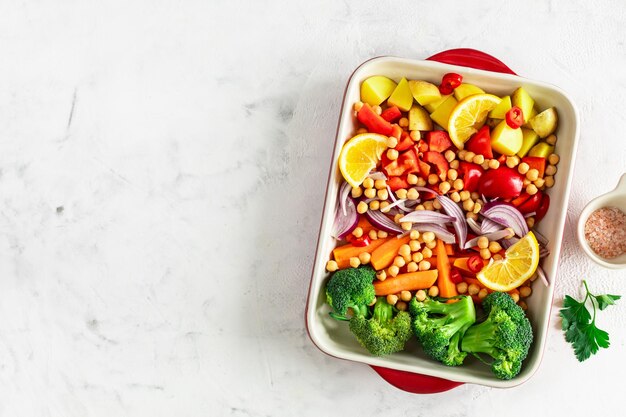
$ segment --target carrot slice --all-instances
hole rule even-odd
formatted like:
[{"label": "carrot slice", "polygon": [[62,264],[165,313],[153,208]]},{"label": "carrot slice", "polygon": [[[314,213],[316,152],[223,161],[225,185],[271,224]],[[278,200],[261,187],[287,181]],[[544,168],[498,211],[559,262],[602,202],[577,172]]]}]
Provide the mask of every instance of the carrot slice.
[{"label": "carrot slice", "polygon": [[371,254],[371,264],[375,269],[379,271],[391,265],[394,259],[398,254],[400,247],[404,244],[408,244],[410,240],[410,236],[407,235],[401,238],[394,237],[390,238],[383,244],[374,250]]},{"label": "carrot slice", "polygon": [[453,245],[451,244],[445,244],[446,254],[449,255],[453,255],[455,254]]},{"label": "carrot slice", "polygon": [[437,238],[437,245],[435,249],[435,253],[437,258],[437,263],[438,276],[437,285],[439,289],[439,296],[446,298],[453,297],[458,295],[455,284],[452,281],[450,275],[450,262],[446,250],[444,242]]},{"label": "carrot slice", "polygon": [[357,257],[362,253],[366,252],[371,254],[373,251],[385,243],[388,239],[395,239],[395,237],[391,237],[391,238],[372,240],[369,245],[360,247],[354,246],[351,244],[347,244],[342,246],[336,247],[333,251],[333,257],[337,264],[339,269],[344,269],[350,267],[350,258]]},{"label": "carrot slice", "polygon": [[398,293],[402,291],[412,291],[429,288],[434,284],[437,279],[438,274],[438,270],[427,270],[400,274],[395,277],[390,277],[383,281],[378,281],[374,282],[375,294],[378,296],[383,296]]}]

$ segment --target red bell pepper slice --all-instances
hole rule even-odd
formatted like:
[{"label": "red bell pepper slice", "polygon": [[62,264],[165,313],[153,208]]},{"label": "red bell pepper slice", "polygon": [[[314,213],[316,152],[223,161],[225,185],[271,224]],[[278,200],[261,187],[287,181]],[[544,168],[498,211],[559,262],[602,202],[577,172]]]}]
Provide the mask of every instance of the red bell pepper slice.
[{"label": "red bell pepper slice", "polygon": [[529,169],[537,169],[539,173],[539,178],[543,178],[544,176],[546,164],[546,159],[542,157],[532,157],[528,156],[522,158],[521,162],[525,162],[529,165]]},{"label": "red bell pepper slice", "polygon": [[381,134],[387,136],[392,135],[393,131],[393,126],[387,121],[380,116],[373,110],[369,104],[365,103],[357,113],[357,119],[364,125],[365,125],[369,132]]},{"label": "red bell pepper slice", "polygon": [[369,236],[365,235],[359,238],[354,237],[354,235],[350,234],[346,235],[346,239],[352,246],[359,247],[363,247],[368,246],[371,242]]},{"label": "red bell pepper slice", "polygon": [[401,118],[402,114],[400,110],[397,106],[392,106],[382,111],[381,117],[392,124],[394,122]]},{"label": "red bell pepper slice", "polygon": [[453,146],[453,144],[447,132],[445,131],[429,131],[426,136],[426,139],[428,143],[428,147],[430,151],[443,152]]},{"label": "red bell pepper slice", "polygon": [[445,180],[449,166],[448,162],[441,153],[432,151],[428,151],[423,153],[423,160],[434,165],[436,169],[438,176],[443,180]]},{"label": "red bell pepper slice", "polygon": [[484,156],[484,158],[491,159],[493,158],[493,152],[491,146],[490,131],[488,126],[484,126],[470,138],[465,145],[465,149],[467,150]]},{"label": "red bell pepper slice", "polygon": [[381,163],[383,170],[389,177],[394,176],[401,176],[410,173],[419,173],[419,164],[417,155],[412,147],[410,150],[402,152],[396,160],[390,160],[384,153],[381,159]]},{"label": "red bell pepper slice", "polygon": [[426,141],[425,141],[421,139],[418,141],[417,142],[416,149],[418,153],[423,153],[429,151],[429,147]]},{"label": "red bell pepper slice", "polygon": [[396,146],[395,148],[398,152],[402,152],[406,150],[412,148],[415,143],[408,133],[404,131],[402,131],[401,138],[399,142]]},{"label": "red bell pepper slice", "polygon": [[531,196],[527,193],[524,192],[519,196],[511,201],[511,204],[516,208],[520,206],[528,200]]},{"label": "red bell pepper slice", "polygon": [[422,160],[423,159],[418,158],[419,172],[420,177],[424,178],[422,179],[427,179],[429,175],[431,170],[431,166],[427,163]]},{"label": "red bell pepper slice", "polygon": [[462,179],[464,184],[463,189],[472,192],[478,189],[479,182],[484,172],[481,166],[476,164],[463,161],[459,163],[459,174]]},{"label": "red bell pepper slice", "polygon": [[540,204],[536,211],[535,218],[535,222],[541,221],[540,220],[544,217],[548,210],[550,205],[550,198],[548,194],[543,194],[543,196]]},{"label": "red bell pepper slice", "polygon": [[533,195],[527,200],[517,208],[522,214],[526,214],[534,212],[536,213],[539,208],[543,198],[542,197],[543,193],[539,192]]},{"label": "red bell pepper slice", "polygon": [[401,176],[392,176],[387,179],[387,184],[391,190],[395,192],[399,189],[408,189],[410,186],[408,182],[405,177]]},{"label": "red bell pepper slice", "polygon": [[404,168],[399,165],[397,160],[390,160],[384,152],[381,158],[381,165],[383,170],[388,177],[395,176],[400,176],[404,174]]}]

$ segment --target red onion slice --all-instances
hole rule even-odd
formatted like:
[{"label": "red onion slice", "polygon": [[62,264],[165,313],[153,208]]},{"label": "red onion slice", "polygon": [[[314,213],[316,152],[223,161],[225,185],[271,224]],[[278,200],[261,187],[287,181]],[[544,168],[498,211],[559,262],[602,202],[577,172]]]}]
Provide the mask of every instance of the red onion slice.
[{"label": "red onion slice", "polygon": [[345,205],[346,209],[346,215],[343,214],[339,205],[336,208],[334,221],[331,235],[337,239],[342,239],[356,228],[358,221],[358,215],[354,201],[350,198],[348,198]]},{"label": "red onion slice", "polygon": [[437,199],[446,213],[454,218],[453,224],[456,234],[458,238],[458,244],[460,248],[464,247],[467,236],[467,224],[462,210],[454,201],[447,197],[441,195],[437,195],[436,199]]},{"label": "red onion slice", "polygon": [[533,230],[533,234],[534,234],[536,238],[539,243],[545,245],[543,246],[547,246],[549,242],[549,240],[543,235],[536,230]]},{"label": "red onion slice", "polygon": [[519,238],[513,237],[511,238],[507,239],[503,239],[502,238],[501,245],[505,250],[507,249],[519,241]]},{"label": "red onion slice", "polygon": [[344,181],[340,187],[338,197],[339,205],[341,208],[342,212],[344,216],[347,216],[347,213],[346,202],[348,199],[349,194],[351,190],[351,188],[350,184]]},{"label": "red onion slice", "polygon": [[[483,235],[481,235],[486,237],[491,241],[497,241],[509,235],[510,231],[506,230],[499,230],[501,231],[497,231]],[[479,236],[466,242],[463,249],[467,249],[476,246],[478,242],[478,239],[482,236]]]},{"label": "red onion slice", "polygon": [[368,177],[374,180],[387,180],[387,176],[382,172],[380,172],[376,171],[378,172],[373,172],[368,175]]},{"label": "red onion slice", "polygon": [[416,210],[406,215],[400,219],[401,222],[424,223],[439,224],[443,224],[451,222],[455,220],[455,218],[439,212],[428,210]]},{"label": "red onion slice", "polygon": [[405,231],[391,219],[384,214],[377,210],[368,210],[365,214],[370,222],[377,228],[392,233],[402,233]]},{"label": "red onion slice", "polygon": [[483,218],[482,222],[481,223],[481,234],[485,234],[494,232],[500,230],[501,230],[505,227],[487,218]]},{"label": "red onion slice", "polygon": [[482,212],[483,216],[494,222],[504,226],[512,228],[517,236],[522,237],[528,233],[528,227],[522,214],[514,207],[505,203],[499,203],[501,204],[494,205],[485,211]]},{"label": "red onion slice", "polygon": [[481,230],[481,226],[472,218],[467,218],[466,221],[469,227],[474,233],[479,235],[482,234]]},{"label": "red onion slice", "polygon": [[537,267],[537,271],[536,271],[539,277],[547,288],[549,286],[549,282],[545,273],[541,267],[539,267],[541,266]]},{"label": "red onion slice", "polygon": [[412,228],[419,231],[420,233],[429,231],[434,233],[438,239],[439,238],[446,243],[453,244],[456,242],[455,235],[451,233],[442,226],[434,224],[426,224],[418,223],[414,224]]}]

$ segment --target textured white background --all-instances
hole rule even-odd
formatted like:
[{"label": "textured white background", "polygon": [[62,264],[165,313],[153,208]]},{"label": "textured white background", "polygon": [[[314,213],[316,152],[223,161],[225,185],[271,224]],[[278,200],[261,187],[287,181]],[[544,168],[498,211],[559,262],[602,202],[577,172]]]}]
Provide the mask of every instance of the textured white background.
[{"label": "textured white background", "polygon": [[[585,258],[573,235],[577,217],[587,200],[612,188],[626,168],[624,97],[626,93],[626,5],[620,1],[500,1],[462,2],[298,1],[104,1],[0,2],[0,416],[175,416],[412,415],[618,415],[623,404],[626,300],[602,314],[598,324],[611,333],[612,347],[580,365],[564,341],[555,315],[564,293],[578,295],[580,279],[587,278],[593,289],[626,295],[626,273],[603,270]],[[549,340],[541,368],[527,384],[506,391],[466,385],[444,394],[420,397],[393,389],[365,366],[332,359],[319,352],[305,334],[303,314],[324,189],[343,88],[351,71],[363,61],[378,54],[420,58],[454,47],[472,47],[493,54],[522,75],[556,84],[571,94],[581,112],[581,137]]]}]

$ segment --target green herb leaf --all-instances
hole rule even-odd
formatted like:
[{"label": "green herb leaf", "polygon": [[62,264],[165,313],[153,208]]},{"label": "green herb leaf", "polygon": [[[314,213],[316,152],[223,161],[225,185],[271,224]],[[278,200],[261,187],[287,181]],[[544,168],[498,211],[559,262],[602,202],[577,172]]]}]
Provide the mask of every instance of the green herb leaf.
[{"label": "green herb leaf", "polygon": [[[565,338],[568,343],[572,344],[577,359],[581,362],[587,359],[598,352],[600,348],[607,348],[610,346],[609,335],[606,331],[600,329],[595,326],[596,307],[596,302],[599,310],[603,310],[610,305],[614,305],[615,301],[619,300],[621,296],[607,294],[596,296],[590,293],[585,281],[583,281],[587,293],[581,302],[569,296],[565,296],[563,306],[559,313],[562,319],[562,328],[565,333]],[[589,311],[585,305],[589,299],[593,308],[593,319]]]},{"label": "green herb leaf", "polygon": [[595,296],[595,298],[598,303],[598,309],[603,310],[610,305],[614,305],[616,300],[620,300],[621,296],[616,295],[604,294],[606,295],[601,295]]}]

